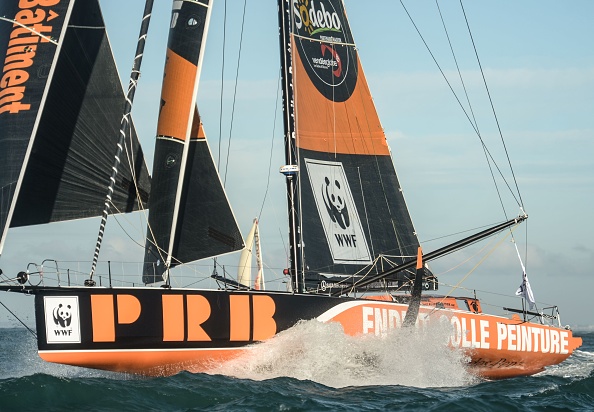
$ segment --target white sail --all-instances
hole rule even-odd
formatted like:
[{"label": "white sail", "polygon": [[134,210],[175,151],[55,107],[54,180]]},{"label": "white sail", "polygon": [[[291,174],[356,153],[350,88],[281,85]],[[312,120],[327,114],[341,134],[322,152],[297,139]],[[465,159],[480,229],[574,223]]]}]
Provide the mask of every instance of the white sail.
[{"label": "white sail", "polygon": [[[258,219],[254,218],[253,225],[246,239],[245,246],[240,256],[238,267],[238,283],[257,290],[264,290],[264,281],[261,248],[259,238],[258,223]],[[254,247],[256,254],[256,260],[258,271],[253,285],[252,286],[251,266]]]},{"label": "white sail", "polygon": [[265,290],[265,282],[263,270],[262,255],[258,224],[257,219],[255,219],[254,222],[255,233],[254,236],[254,240],[256,252],[256,261],[258,270],[254,284],[254,289],[259,290]]},{"label": "white sail", "polygon": [[245,246],[240,256],[238,267],[238,283],[247,286],[251,286],[251,270],[252,252],[254,240],[255,233],[257,226],[257,219],[254,219],[253,225],[246,239]]}]

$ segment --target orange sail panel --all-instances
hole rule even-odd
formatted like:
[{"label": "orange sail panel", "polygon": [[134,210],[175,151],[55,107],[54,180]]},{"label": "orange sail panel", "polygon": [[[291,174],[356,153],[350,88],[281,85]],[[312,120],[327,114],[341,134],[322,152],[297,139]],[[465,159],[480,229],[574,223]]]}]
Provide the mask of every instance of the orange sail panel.
[{"label": "orange sail panel", "polygon": [[298,108],[296,119],[297,144],[301,148],[320,152],[348,154],[373,155],[389,155],[389,148],[360,63],[356,63],[357,73],[354,81],[355,85],[352,95],[346,101],[334,101],[321,94],[314,84],[317,79],[312,80],[305,69],[301,57],[296,54],[295,61],[296,104]]},{"label": "orange sail panel", "polygon": [[157,136],[171,137],[182,140],[186,139],[188,118],[190,118],[190,112],[193,108],[194,90],[190,86],[195,83],[197,72],[197,68],[196,64],[189,61],[179,55],[170,49],[167,50],[165,74],[163,82],[161,98],[161,104],[157,132]]}]

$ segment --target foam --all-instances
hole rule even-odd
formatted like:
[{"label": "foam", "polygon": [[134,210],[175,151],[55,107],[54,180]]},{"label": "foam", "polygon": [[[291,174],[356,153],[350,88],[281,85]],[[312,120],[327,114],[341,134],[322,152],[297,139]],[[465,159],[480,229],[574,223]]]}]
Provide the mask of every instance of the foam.
[{"label": "foam", "polygon": [[441,324],[423,329],[396,329],[383,336],[365,335],[354,337],[345,335],[340,325],[336,323],[322,323],[315,320],[301,322],[271,339],[253,346],[246,355],[212,369],[210,373],[228,375],[243,379],[262,380],[280,377],[290,377],[302,380],[309,380],[332,387],[379,385],[402,385],[420,387],[449,387],[470,385],[478,380],[465,370],[468,360],[461,351],[449,348],[446,344],[451,330]]}]

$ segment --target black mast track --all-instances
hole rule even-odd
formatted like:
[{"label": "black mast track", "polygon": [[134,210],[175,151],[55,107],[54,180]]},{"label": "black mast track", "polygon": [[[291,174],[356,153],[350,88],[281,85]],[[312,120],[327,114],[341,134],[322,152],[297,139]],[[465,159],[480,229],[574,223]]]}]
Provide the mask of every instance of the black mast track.
[{"label": "black mast track", "polygon": [[[290,0],[279,0],[278,7],[280,51],[282,83],[283,99],[284,125],[285,147],[285,159],[286,165],[299,165],[296,153],[294,101],[293,88],[292,52],[291,41],[291,4]],[[293,290],[301,294],[304,290],[304,285],[300,277],[302,273],[302,266],[301,233],[295,196],[297,192],[299,171],[295,173],[286,175],[287,196],[288,204],[289,234],[290,273]]]},{"label": "black mast track", "polygon": [[[521,215],[517,217],[470,236],[422,256],[423,262],[427,262],[462,248],[487,237],[522,222],[527,219],[528,215]],[[407,261],[400,265],[394,267],[378,274],[368,279],[362,280],[353,284],[348,290],[341,290],[331,293],[331,296],[340,296],[356,289],[378,281],[388,276],[395,274],[400,271],[408,269],[416,265],[417,259],[416,258]]]}]

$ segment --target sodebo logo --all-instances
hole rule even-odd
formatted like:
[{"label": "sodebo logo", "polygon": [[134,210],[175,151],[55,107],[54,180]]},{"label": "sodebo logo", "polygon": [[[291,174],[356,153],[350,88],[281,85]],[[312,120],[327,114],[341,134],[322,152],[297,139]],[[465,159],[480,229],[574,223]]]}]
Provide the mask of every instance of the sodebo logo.
[{"label": "sodebo logo", "polygon": [[331,5],[329,8],[323,1],[294,0],[293,7],[295,18],[295,25],[300,31],[303,27],[309,34],[313,34],[317,30],[324,29],[326,30],[341,31],[341,24],[339,16]]}]

